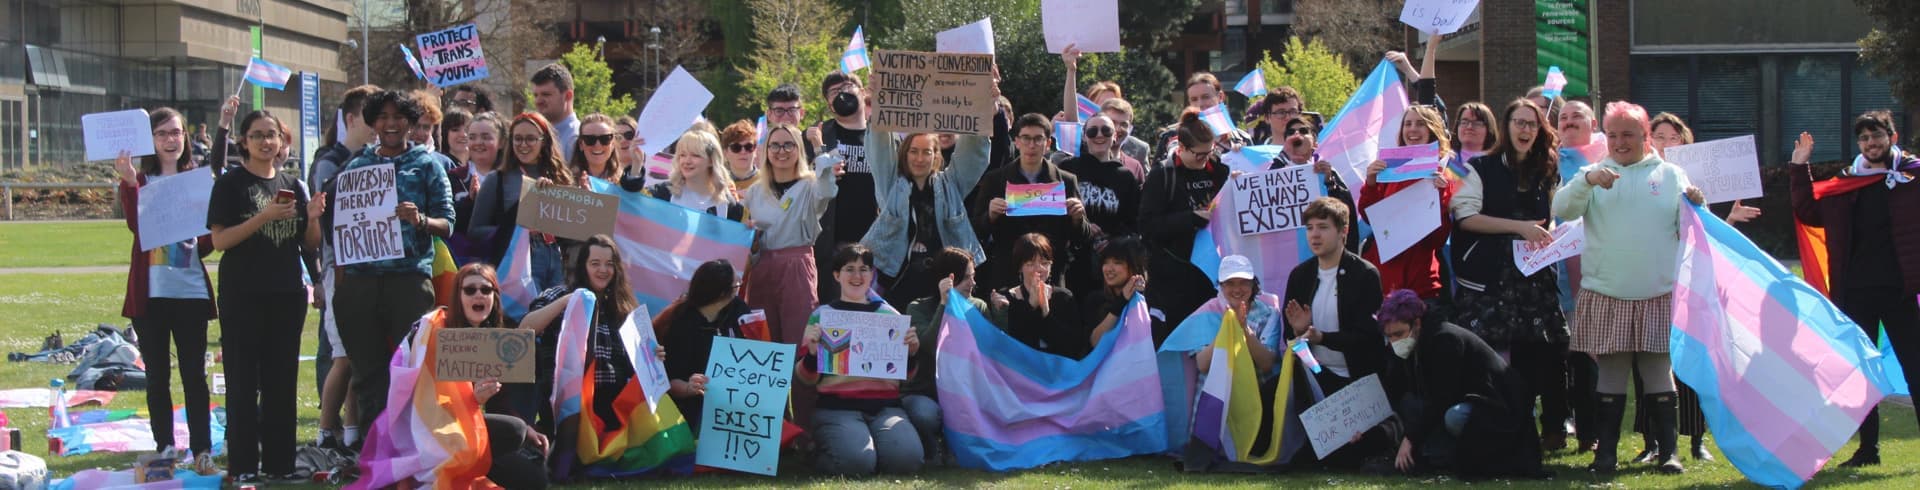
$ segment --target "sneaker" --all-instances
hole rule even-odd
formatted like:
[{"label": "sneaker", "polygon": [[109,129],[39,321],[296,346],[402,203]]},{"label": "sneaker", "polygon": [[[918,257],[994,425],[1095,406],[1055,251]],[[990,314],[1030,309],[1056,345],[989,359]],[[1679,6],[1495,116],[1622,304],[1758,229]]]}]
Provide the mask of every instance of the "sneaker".
[{"label": "sneaker", "polygon": [[271,483],[276,484],[288,484],[305,483],[312,480],[312,473],[304,470],[295,469],[293,472],[281,474],[274,474],[267,476],[267,480]]},{"label": "sneaker", "polygon": [[267,482],[257,473],[244,473],[231,476],[232,481],[237,485],[260,485]]},{"label": "sneaker", "polygon": [[197,474],[207,476],[217,474],[221,469],[216,465],[211,452],[194,455],[192,459],[190,469]]}]

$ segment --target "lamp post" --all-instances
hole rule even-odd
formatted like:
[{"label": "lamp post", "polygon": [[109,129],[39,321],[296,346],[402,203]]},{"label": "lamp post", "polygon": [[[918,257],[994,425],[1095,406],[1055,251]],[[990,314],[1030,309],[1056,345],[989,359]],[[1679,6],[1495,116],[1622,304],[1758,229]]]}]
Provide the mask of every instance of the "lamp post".
[{"label": "lamp post", "polygon": [[369,57],[368,50],[370,45],[369,38],[370,21],[368,15],[367,0],[360,0],[359,4],[359,8],[357,12],[362,21],[362,37],[358,45],[362,51],[362,71],[363,85],[370,84],[369,69]]},{"label": "lamp post", "polygon": [[645,47],[651,51],[652,56],[649,71],[653,79],[653,87],[656,91],[662,82],[659,65],[661,58],[660,52],[661,48],[660,42],[661,28],[654,26],[649,29],[651,40]]}]

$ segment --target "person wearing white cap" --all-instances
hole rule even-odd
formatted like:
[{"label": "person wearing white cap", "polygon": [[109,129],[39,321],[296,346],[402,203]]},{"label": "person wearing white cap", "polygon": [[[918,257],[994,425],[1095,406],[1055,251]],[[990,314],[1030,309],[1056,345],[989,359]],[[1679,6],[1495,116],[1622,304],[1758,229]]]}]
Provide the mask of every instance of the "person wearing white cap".
[{"label": "person wearing white cap", "polygon": [[[1274,321],[1279,310],[1279,295],[1262,291],[1252,263],[1246,256],[1232,255],[1222,258],[1218,273],[1220,294],[1202,306],[1199,311],[1233,311],[1243,330],[1256,371],[1265,379],[1277,373],[1274,368],[1283,338],[1279,321]],[[1210,366],[1213,350],[1210,346],[1196,352],[1196,365],[1203,374]]]}]

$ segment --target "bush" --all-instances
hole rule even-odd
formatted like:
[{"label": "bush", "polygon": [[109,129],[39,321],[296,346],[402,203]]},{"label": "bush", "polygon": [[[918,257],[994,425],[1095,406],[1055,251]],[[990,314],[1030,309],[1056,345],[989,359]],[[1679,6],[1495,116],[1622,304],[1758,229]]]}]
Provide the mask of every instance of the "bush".
[{"label": "bush", "polygon": [[1263,52],[1263,59],[1256,65],[1262,69],[1269,88],[1274,89],[1284,86],[1290,86],[1299,91],[1306,101],[1306,110],[1324,114],[1329,120],[1336,115],[1354,91],[1358,89],[1361,81],[1343,57],[1329,50],[1317,40],[1302,43],[1298,36],[1289,38],[1286,51],[1283,55],[1284,64],[1275,62],[1270,52]]}]

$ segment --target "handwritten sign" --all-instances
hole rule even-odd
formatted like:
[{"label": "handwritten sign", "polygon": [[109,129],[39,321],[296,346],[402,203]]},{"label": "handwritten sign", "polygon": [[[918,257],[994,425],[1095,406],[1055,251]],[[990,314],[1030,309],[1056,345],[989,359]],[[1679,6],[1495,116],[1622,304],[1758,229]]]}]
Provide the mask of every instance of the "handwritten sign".
[{"label": "handwritten sign", "polygon": [[425,76],[428,81],[440,87],[448,87],[489,77],[488,66],[482,48],[476,24],[470,23],[439,31],[417,35],[416,40],[420,49],[419,54]]},{"label": "handwritten sign", "polygon": [[142,109],[119,111],[81,115],[86,161],[115,160],[121,151],[127,151],[134,157],[156,154],[152,137],[153,132],[148,112]]},{"label": "handwritten sign", "polygon": [[630,359],[650,409],[657,409],[659,399],[670,389],[670,382],[662,362],[658,356],[660,346],[652,324],[652,317],[646,305],[641,303],[629,316],[618,331],[619,337]]},{"label": "handwritten sign", "polygon": [[501,383],[531,383],[535,381],[534,338],[532,330],[497,328],[444,328],[436,330],[434,342],[435,360],[435,376],[442,381],[474,381],[496,377]]},{"label": "handwritten sign", "polygon": [[995,44],[991,16],[976,22],[936,34],[936,51],[944,53],[994,55]]},{"label": "handwritten sign", "polygon": [[1413,184],[1366,208],[1366,215],[1371,224],[1381,262],[1390,260],[1419,242],[1440,227],[1442,215],[1439,191],[1433,185]]},{"label": "handwritten sign", "polygon": [[1479,2],[1475,0],[1408,0],[1405,4],[1399,20],[1408,25],[1428,34],[1450,34],[1456,32],[1466,23]]},{"label": "handwritten sign", "polygon": [[1231,178],[1231,189],[1237,223],[1236,228],[1241,236],[1254,235],[1305,227],[1301,214],[1309,202],[1324,195],[1324,187],[1310,165],[1300,165],[1239,175]]},{"label": "handwritten sign", "polygon": [[1302,412],[1300,418],[1318,457],[1322,458],[1351,441],[1355,435],[1363,433],[1383,421],[1393,413],[1377,375],[1369,375],[1355,381]]},{"label": "handwritten sign", "polygon": [[607,234],[612,232],[617,213],[618,200],[613,196],[596,193],[580,188],[552,185],[534,185],[523,197],[518,210],[517,223],[522,226],[561,237],[578,240],[585,240],[597,234]]},{"label": "handwritten sign", "polygon": [[682,67],[677,66],[648,100],[636,123],[637,136],[644,141],[641,151],[649,155],[660,153],[688,130],[714,98],[714,94]]},{"label": "handwritten sign", "polygon": [[907,316],[903,315],[832,310],[821,311],[821,339],[817,347],[818,371],[822,373],[888,379],[905,380],[907,368],[908,352],[905,343],[906,336],[914,334]]},{"label": "handwritten sign", "polygon": [[213,182],[211,167],[202,167],[168,177],[153,177],[139,190],[138,209],[139,238],[141,250],[150,250],[169,244],[190,240],[208,233],[206,218]]},{"label": "handwritten sign", "polygon": [[1386,164],[1386,168],[1375,177],[1375,183],[1392,183],[1423,179],[1435,175],[1440,167],[1438,143],[1385,148],[1380,149],[1378,158]]},{"label": "handwritten sign", "polygon": [[720,337],[715,337],[706,374],[709,378],[705,400],[706,413],[701,418],[701,429],[696,457],[696,464],[772,476],[777,473],[782,426],[782,414],[786,407],[793,376],[794,345]]},{"label": "handwritten sign", "polygon": [[1008,205],[1007,216],[1013,217],[1034,216],[1066,216],[1066,196],[1064,183],[1056,182],[1054,183],[1026,184],[1007,184],[1006,199]]},{"label": "handwritten sign", "polygon": [[1585,247],[1583,219],[1576,219],[1556,226],[1550,233],[1553,239],[1549,245],[1537,248],[1525,241],[1517,240],[1513,242],[1513,254],[1516,267],[1525,275],[1530,276],[1545,267],[1563,260],[1580,255]]},{"label": "handwritten sign", "polygon": [[1684,169],[1689,180],[1706,194],[1708,204],[1763,197],[1763,191],[1754,136],[1749,135],[1666,148],[1664,160],[1678,165]]},{"label": "handwritten sign", "polygon": [[1062,53],[1069,44],[1074,44],[1078,50],[1087,53],[1121,51],[1119,18],[1117,0],[1042,0],[1042,12],[1043,32],[1049,53]]},{"label": "handwritten sign", "polygon": [[395,212],[399,203],[396,188],[396,168],[391,165],[372,165],[340,172],[335,179],[334,203],[336,207],[334,229],[336,264],[347,265],[405,257],[400,225]]},{"label": "handwritten sign", "polygon": [[873,118],[869,120],[874,130],[906,133],[933,132],[991,136],[990,122],[996,110],[993,95],[993,56],[983,55],[877,50],[872,58]]}]

